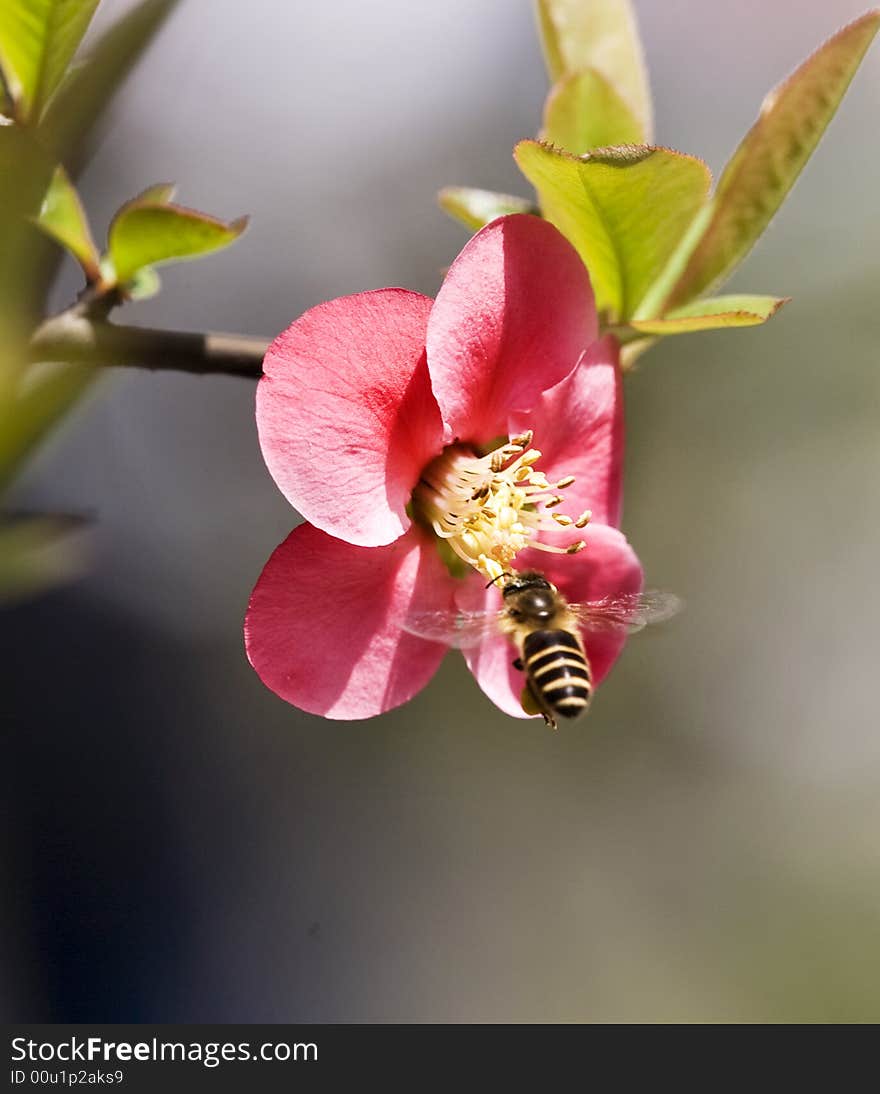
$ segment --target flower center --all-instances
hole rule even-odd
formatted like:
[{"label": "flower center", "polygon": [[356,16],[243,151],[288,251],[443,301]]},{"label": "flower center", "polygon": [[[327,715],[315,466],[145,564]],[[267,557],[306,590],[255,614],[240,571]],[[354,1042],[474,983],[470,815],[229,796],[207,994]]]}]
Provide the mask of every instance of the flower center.
[{"label": "flower center", "polygon": [[510,439],[484,456],[477,456],[469,446],[454,443],[425,469],[414,493],[415,508],[438,536],[449,544],[458,556],[493,581],[501,577],[519,552],[528,547],[555,553],[574,554],[586,545],[581,538],[563,547],[539,541],[540,533],[568,528],[584,529],[591,516],[589,509],[575,519],[557,510],[564,500],[562,492],[575,481],[570,475],[552,485],[535,466],[542,453],[531,447],[532,431]]}]

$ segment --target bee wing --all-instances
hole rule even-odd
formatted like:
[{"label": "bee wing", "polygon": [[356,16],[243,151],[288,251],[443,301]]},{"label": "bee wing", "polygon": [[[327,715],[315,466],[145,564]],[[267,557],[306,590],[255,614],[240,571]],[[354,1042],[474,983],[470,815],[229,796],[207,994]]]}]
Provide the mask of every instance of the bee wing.
[{"label": "bee wing", "polygon": [[401,623],[402,629],[409,633],[428,640],[443,643],[452,647],[465,648],[476,646],[488,637],[498,633],[499,624],[505,613],[501,611],[429,611],[409,614]]},{"label": "bee wing", "polygon": [[679,612],[683,606],[683,601],[673,593],[657,590],[646,590],[640,593],[608,597],[598,601],[570,605],[570,610],[580,625],[588,631],[601,632],[636,633],[649,624],[664,622]]}]

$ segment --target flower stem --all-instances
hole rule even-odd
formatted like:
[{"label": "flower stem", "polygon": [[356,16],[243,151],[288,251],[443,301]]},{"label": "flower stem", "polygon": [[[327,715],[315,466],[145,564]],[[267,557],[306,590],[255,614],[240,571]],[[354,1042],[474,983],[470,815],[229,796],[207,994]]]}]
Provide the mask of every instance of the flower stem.
[{"label": "flower stem", "polygon": [[182,371],[202,375],[229,375],[257,379],[262,373],[262,360],[268,345],[268,340],[244,335],[208,332],[184,332],[115,325],[75,304],[68,310],[46,320],[37,329],[30,341],[30,356],[33,361],[60,361],[81,362],[103,366],[135,367],[156,370]]}]

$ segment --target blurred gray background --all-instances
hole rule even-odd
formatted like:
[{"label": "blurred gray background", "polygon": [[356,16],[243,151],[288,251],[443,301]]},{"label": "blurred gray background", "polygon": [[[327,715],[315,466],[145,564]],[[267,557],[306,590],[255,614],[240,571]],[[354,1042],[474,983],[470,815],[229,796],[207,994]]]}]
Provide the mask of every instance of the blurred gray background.
[{"label": "blurred gray background", "polygon": [[[780,215],[731,288],[795,297],[766,328],[668,339],[629,377],[626,527],[652,582],[683,594],[688,611],[660,633],[633,640],[583,725],[557,734],[498,713],[451,654],[433,684],[407,707],[372,723],[332,723],[297,712],[263,688],[244,658],[240,625],[253,580],[296,518],[263,468],[248,381],[113,372],[32,467],[19,493],[21,504],[94,513],[99,522],[94,573],[75,587],[8,613],[2,629],[17,881],[7,907],[10,1012],[19,1020],[270,1021],[341,1020],[880,1020],[880,740],[877,709],[880,525],[878,228],[880,55],[875,44],[824,141]],[[454,182],[529,193],[510,158],[513,142],[537,130],[546,83],[528,0],[445,0],[441,3],[184,0],[120,95],[110,126],[80,183],[94,226],[101,231],[120,202],[153,181],[177,180],[182,201],[226,217],[252,213],[252,229],[231,251],[165,272],[161,297],[126,309],[128,322],[273,335],[319,300],[393,283],[432,293],[466,235],[435,208],[435,189]],[[644,0],[637,4],[656,102],[658,142],[703,156],[717,173],[755,115],[763,95],[838,26],[862,12],[864,0]],[[71,263],[56,289],[59,308],[78,288]],[[104,23],[127,5],[104,0]]]}]

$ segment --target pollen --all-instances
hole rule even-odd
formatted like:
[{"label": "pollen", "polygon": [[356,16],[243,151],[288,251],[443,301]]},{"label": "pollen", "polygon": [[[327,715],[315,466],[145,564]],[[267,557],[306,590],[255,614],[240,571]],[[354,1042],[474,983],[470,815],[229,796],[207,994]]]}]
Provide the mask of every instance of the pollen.
[{"label": "pollen", "polygon": [[565,502],[563,491],[575,481],[573,476],[565,476],[552,484],[536,466],[542,453],[531,446],[534,435],[530,432],[513,437],[482,456],[465,445],[452,444],[425,469],[413,497],[415,510],[423,520],[463,560],[492,581],[501,577],[520,551],[529,547],[553,553],[575,554],[586,545],[581,539],[562,545],[542,542],[542,534],[581,529],[589,522],[589,510],[573,518],[556,509]]}]

